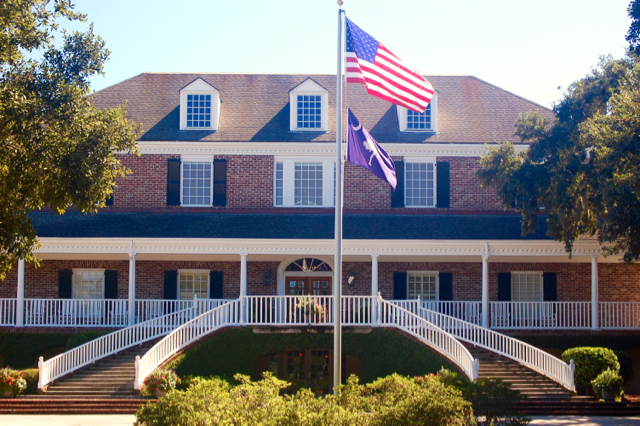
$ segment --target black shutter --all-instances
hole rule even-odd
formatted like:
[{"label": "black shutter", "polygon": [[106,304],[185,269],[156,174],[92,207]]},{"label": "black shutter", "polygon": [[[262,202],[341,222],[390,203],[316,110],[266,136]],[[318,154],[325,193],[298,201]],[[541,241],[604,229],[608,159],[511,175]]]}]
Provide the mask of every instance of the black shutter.
[{"label": "black shutter", "polygon": [[167,174],[167,205],[180,205],[180,159],[168,159]]},{"label": "black shutter", "polygon": [[227,160],[221,159],[217,160],[214,160],[214,185],[213,206],[226,206],[227,202]]},{"label": "black shutter", "polygon": [[72,299],[72,270],[59,270],[59,289],[58,299]]},{"label": "black shutter", "polygon": [[174,270],[170,271],[164,271],[164,290],[163,299],[168,300],[177,300],[177,280],[178,272]]},{"label": "black shutter", "polygon": [[105,203],[106,206],[113,206],[114,202],[114,193],[110,194],[108,198],[106,198]]},{"label": "black shutter", "polygon": [[107,270],[105,272],[105,284],[104,299],[118,299],[118,275],[117,271]]},{"label": "black shutter", "polygon": [[223,272],[219,271],[210,271],[210,278],[209,299],[223,299]]},{"label": "black shutter", "polygon": [[404,184],[404,161],[393,161],[396,169],[397,182],[397,186],[395,191],[391,193],[391,208],[401,208],[405,207],[405,202],[404,195],[405,197]]},{"label": "black shutter", "polygon": [[557,273],[543,273],[543,301],[557,301]]},{"label": "black shutter", "polygon": [[452,301],[453,299],[452,273],[439,273],[439,301]]},{"label": "black shutter", "polygon": [[398,300],[407,300],[407,272],[395,272],[393,280],[394,285],[393,290],[393,299]]},{"label": "black shutter", "polygon": [[437,162],[436,166],[437,192],[437,197],[436,206],[439,208],[450,208],[450,162]]},{"label": "black shutter", "polygon": [[505,273],[498,273],[498,301],[511,301],[511,272]]}]

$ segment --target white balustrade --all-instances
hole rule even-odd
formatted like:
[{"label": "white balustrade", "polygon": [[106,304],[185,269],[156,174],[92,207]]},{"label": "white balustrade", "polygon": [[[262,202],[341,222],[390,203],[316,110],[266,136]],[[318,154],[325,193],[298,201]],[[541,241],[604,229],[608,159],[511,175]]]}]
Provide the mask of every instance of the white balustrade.
[{"label": "white balustrade", "polygon": [[124,350],[167,334],[176,328],[192,319],[194,315],[194,309],[190,308],[160,317],[116,331],[84,344],[46,361],[41,357],[38,364],[39,368],[38,390],[57,379],[96,361]]},{"label": "white balustrade", "polygon": [[134,385],[134,389],[139,389],[147,376],[156,368],[174,354],[200,338],[221,328],[240,324],[242,320],[242,314],[241,309],[243,305],[241,298],[235,301],[226,303],[215,308],[196,317],[177,328],[150,349],[142,358],[136,356],[135,367],[136,371]]},{"label": "white balustrade", "polygon": [[181,310],[193,307],[195,301],[198,314],[205,312],[229,301],[229,299],[195,299],[175,300],[153,299],[136,299],[136,312],[135,316],[137,324],[141,322]]},{"label": "white balustrade", "polygon": [[368,326],[377,324],[377,297],[373,296],[342,296],[342,314],[341,321],[343,325],[348,326],[368,325]]},{"label": "white balustrade", "polygon": [[248,296],[240,298],[243,304],[243,323],[249,325],[333,325],[333,296],[303,295],[299,296]]},{"label": "white balustrade", "polygon": [[393,304],[401,308],[413,313],[417,313],[421,303],[420,299],[412,299],[410,300],[389,300],[388,302]]},{"label": "white balustrade", "polygon": [[[381,326],[389,326],[397,328],[419,339],[440,352],[460,367],[470,380],[474,381],[477,377],[479,365],[463,344],[458,341],[454,336],[428,320],[409,311],[403,308],[398,304],[389,302],[379,297],[378,299],[380,316],[379,320]],[[433,312],[426,309],[419,308],[419,312]]]},{"label": "white balustrade", "polygon": [[25,299],[24,320],[24,326],[83,327],[119,327],[126,326],[128,321],[127,312],[128,300],[124,299]]},{"label": "white balustrade", "polygon": [[565,363],[561,360],[537,348],[518,340],[477,325],[428,309],[421,309],[419,314],[422,318],[446,331],[460,340],[467,342],[518,362],[550,378],[564,386],[571,391],[575,390],[573,375],[574,366]]},{"label": "white balustrade", "polygon": [[491,329],[591,329],[591,302],[490,302],[491,324]]},{"label": "white balustrade", "polygon": [[600,302],[599,306],[600,320],[600,329],[636,329],[640,328],[640,302]]},{"label": "white balustrade", "polygon": [[474,324],[481,325],[482,321],[482,301],[431,301],[421,300],[421,306],[422,308],[431,310],[445,314]]},{"label": "white balustrade", "polygon": [[0,326],[12,326],[16,324],[16,315],[17,299],[4,298],[0,298]]}]

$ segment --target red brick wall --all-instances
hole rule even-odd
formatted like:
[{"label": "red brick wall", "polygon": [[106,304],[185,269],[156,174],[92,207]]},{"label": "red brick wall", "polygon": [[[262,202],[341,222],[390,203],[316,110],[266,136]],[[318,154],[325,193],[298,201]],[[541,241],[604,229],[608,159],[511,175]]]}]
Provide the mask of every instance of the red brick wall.
[{"label": "red brick wall", "polygon": [[359,166],[346,162],[345,165],[344,188],[344,209],[364,209],[368,210],[375,209],[386,209],[391,207],[391,189],[388,183],[375,176],[365,169]]},{"label": "red brick wall", "polygon": [[479,158],[452,157],[441,157],[436,160],[450,163],[450,208],[457,210],[501,210],[502,206],[496,189],[492,188],[487,190],[482,189],[479,179],[475,176],[475,172],[479,169]]}]

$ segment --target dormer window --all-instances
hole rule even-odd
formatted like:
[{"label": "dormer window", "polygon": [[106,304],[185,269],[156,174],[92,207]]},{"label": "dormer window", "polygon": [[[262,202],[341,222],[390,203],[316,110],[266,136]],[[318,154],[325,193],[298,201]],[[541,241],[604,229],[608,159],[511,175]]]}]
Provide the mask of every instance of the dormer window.
[{"label": "dormer window", "polygon": [[308,79],[290,91],[290,131],[319,131],[326,132],[328,129],[328,91],[311,79]]},{"label": "dormer window", "polygon": [[203,130],[218,131],[220,108],[220,94],[218,90],[202,79],[199,78],[180,90],[180,130]]},{"label": "dormer window", "polygon": [[397,107],[400,131],[405,132],[437,132],[437,96],[434,95],[426,110],[422,114],[399,106]]}]

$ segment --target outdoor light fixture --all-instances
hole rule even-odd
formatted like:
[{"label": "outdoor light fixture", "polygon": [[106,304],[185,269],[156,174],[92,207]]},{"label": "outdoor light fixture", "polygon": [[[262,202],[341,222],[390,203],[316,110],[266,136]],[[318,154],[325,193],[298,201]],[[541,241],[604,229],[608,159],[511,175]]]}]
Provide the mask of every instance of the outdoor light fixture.
[{"label": "outdoor light fixture", "polygon": [[271,280],[272,276],[271,271],[266,271],[263,276],[264,285],[267,286],[268,286],[271,284]]},{"label": "outdoor light fixture", "polygon": [[355,278],[355,273],[352,271],[351,270],[347,276],[347,282],[349,286],[352,286],[354,282]]}]

